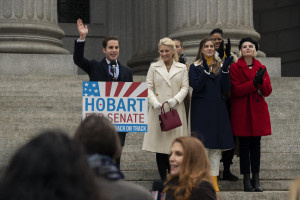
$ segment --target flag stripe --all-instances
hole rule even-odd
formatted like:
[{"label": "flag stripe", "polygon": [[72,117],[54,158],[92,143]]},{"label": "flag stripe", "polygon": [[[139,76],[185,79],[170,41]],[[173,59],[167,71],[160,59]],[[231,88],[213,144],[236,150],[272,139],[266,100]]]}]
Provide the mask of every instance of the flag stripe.
[{"label": "flag stripe", "polygon": [[118,82],[118,85],[114,95],[114,97],[118,97],[120,92],[121,92],[122,89],[125,83],[126,82]]},{"label": "flag stripe", "polygon": [[129,97],[131,93],[133,93],[136,88],[142,83],[140,82],[133,82],[129,88],[126,92],[123,97]]},{"label": "flag stripe", "polygon": [[111,90],[112,82],[106,82],[105,93],[105,97],[106,97],[110,96]]},{"label": "flag stripe", "polygon": [[142,93],[137,96],[138,97],[147,97],[148,95],[148,89],[145,89]]}]

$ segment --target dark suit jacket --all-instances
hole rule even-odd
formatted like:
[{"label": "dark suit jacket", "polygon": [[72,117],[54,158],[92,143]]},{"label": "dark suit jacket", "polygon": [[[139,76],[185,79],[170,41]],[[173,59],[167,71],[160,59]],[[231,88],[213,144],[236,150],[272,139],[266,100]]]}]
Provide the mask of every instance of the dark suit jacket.
[{"label": "dark suit jacket", "polygon": [[[109,73],[108,68],[109,68],[105,58],[100,62],[99,62],[95,60],[87,60],[84,56],[84,50],[85,42],[77,42],[75,39],[75,44],[73,58],[75,64],[82,69],[89,75],[90,81],[113,81],[112,77]],[[117,81],[126,82],[133,82],[133,74],[131,69],[125,66],[121,65],[120,61],[119,63],[118,61],[119,69],[119,76],[117,80]]]},{"label": "dark suit jacket", "polygon": [[[75,39],[75,44],[73,58],[75,64],[82,69],[89,75],[90,81],[113,81],[112,77],[109,73],[108,68],[109,68],[105,58],[100,62],[99,62],[95,60],[91,60],[91,61],[84,58],[84,50],[85,42],[77,42]],[[124,82],[133,82],[133,74],[131,69],[127,67],[122,65],[118,61],[119,69],[119,76],[117,80],[117,81]],[[121,145],[124,146],[126,133],[120,132],[119,131],[119,136],[121,141]],[[120,158],[117,162],[118,168],[120,163],[120,162]]]}]

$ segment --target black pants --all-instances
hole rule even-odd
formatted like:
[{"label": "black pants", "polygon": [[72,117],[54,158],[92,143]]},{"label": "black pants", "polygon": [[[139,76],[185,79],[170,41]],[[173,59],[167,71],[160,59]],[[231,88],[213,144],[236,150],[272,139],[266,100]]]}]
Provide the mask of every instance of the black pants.
[{"label": "black pants", "polygon": [[224,168],[228,168],[229,169],[231,164],[233,164],[232,160],[233,160],[234,153],[235,149],[230,149],[232,150],[223,151],[222,153],[222,157],[221,162],[223,162],[223,164]]},{"label": "black pants", "polygon": [[251,167],[251,172],[254,173],[259,173],[260,169],[260,156],[261,144],[260,146],[261,137],[255,137],[251,136],[249,137],[239,137],[240,165],[240,170],[241,174],[250,174],[250,165]]},{"label": "black pants", "polygon": [[[125,144],[126,132],[118,132],[119,137],[121,142],[122,148]],[[120,157],[116,159],[116,165],[120,170],[120,165],[121,155]]]},{"label": "black pants", "polygon": [[167,173],[170,171],[169,156],[168,154],[158,153],[156,153],[156,160],[159,173],[162,181],[165,181],[167,176]]}]

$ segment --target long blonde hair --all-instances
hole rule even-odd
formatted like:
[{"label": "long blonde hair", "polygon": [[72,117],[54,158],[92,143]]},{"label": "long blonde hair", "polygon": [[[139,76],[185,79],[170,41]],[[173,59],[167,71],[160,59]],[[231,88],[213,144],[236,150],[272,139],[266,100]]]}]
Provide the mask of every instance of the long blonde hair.
[{"label": "long blonde hair", "polygon": [[179,137],[174,140],[172,144],[178,142],[182,145],[183,149],[183,160],[179,174],[179,183],[178,185],[167,184],[178,178],[178,176],[174,176],[169,173],[165,186],[166,184],[165,192],[169,190],[175,190],[174,194],[175,200],[186,200],[190,199],[192,192],[193,187],[195,187],[200,181],[204,180],[208,181],[212,184],[212,180],[210,172],[210,167],[206,152],[204,146],[201,141],[194,137]]},{"label": "long blonde hair", "polygon": [[[162,45],[167,46],[171,48],[173,52],[172,55],[172,57],[177,63],[179,59],[177,52],[176,54],[176,48],[175,44],[173,40],[167,37],[161,39],[160,40],[158,44],[158,52],[159,50]],[[160,60],[163,58],[159,57],[159,61]]]},{"label": "long blonde hair", "polygon": [[[202,39],[199,45],[199,47],[197,55],[195,61],[195,63],[200,65],[201,64],[203,63],[202,57],[203,53],[202,55],[202,49],[203,49],[205,44],[207,43],[205,42],[211,41],[213,44],[215,49],[215,42],[213,38],[211,37],[207,37],[203,39]],[[221,62],[221,60],[217,60],[215,56],[213,56],[211,64],[213,67],[212,71],[215,75],[219,74],[221,67],[222,60]]]}]

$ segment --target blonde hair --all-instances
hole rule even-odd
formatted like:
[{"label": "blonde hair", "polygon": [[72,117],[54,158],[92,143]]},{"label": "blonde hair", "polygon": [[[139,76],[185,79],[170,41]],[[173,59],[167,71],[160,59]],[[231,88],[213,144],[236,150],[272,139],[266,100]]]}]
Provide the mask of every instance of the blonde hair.
[{"label": "blonde hair", "polygon": [[[177,52],[176,54],[176,48],[175,44],[173,40],[167,37],[160,39],[159,43],[158,44],[158,52],[159,50],[162,45],[170,47],[173,53],[172,52],[172,57],[177,63],[179,59]],[[159,60],[161,60],[161,57],[159,57]]]},{"label": "blonde hair", "polygon": [[179,137],[174,140],[172,144],[177,142],[181,144],[183,148],[183,160],[179,174],[179,184],[174,186],[168,184],[178,177],[173,175],[169,174],[166,182],[166,186],[164,190],[165,192],[169,190],[175,190],[174,194],[175,200],[186,200],[190,199],[192,192],[193,187],[195,187],[200,181],[204,180],[212,183],[212,180],[210,172],[210,167],[206,152],[204,146],[200,140],[194,137]]},{"label": "blonde hair", "polygon": [[[257,53],[255,46],[253,52],[252,56],[255,58],[256,58],[257,54]],[[240,48],[238,56],[239,58],[243,57],[241,50]]]},{"label": "blonde hair", "polygon": [[298,179],[293,180],[290,187],[290,191],[288,196],[288,200],[300,200],[300,178],[296,178]]}]

